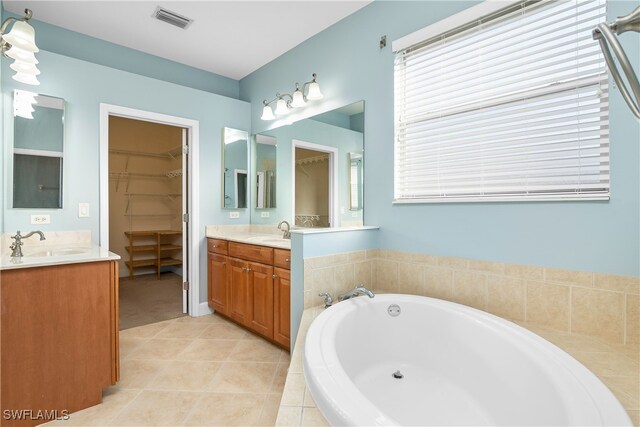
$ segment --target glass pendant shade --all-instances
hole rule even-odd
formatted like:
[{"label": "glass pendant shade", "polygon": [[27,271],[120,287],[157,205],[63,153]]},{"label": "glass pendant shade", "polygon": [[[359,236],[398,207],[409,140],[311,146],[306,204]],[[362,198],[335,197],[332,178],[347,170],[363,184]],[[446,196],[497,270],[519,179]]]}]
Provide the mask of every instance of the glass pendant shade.
[{"label": "glass pendant shade", "polygon": [[291,103],[291,106],[295,108],[303,107],[305,104],[304,97],[302,93],[299,89],[295,89],[297,90],[294,92],[292,97],[293,99]]},{"label": "glass pendant shade", "polygon": [[16,21],[13,26],[10,32],[2,36],[3,40],[13,46],[26,51],[34,53],[39,51],[39,50],[35,43],[35,30],[31,25],[23,21]]},{"label": "glass pendant shade", "polygon": [[316,82],[312,82],[309,86],[309,91],[307,97],[310,100],[318,100],[323,98],[323,96],[320,90],[319,84]]},{"label": "glass pendant shade", "polygon": [[38,64],[38,60],[36,58],[34,53],[20,48],[13,46],[8,50],[6,51],[6,55],[11,58],[17,61],[34,64]]},{"label": "glass pendant shade", "polygon": [[31,75],[35,76],[41,74],[35,64],[28,63],[16,60],[10,66],[11,69],[17,72]]},{"label": "glass pendant shade", "polygon": [[33,75],[19,72],[14,75],[11,77],[15,80],[21,83],[27,84],[30,85],[39,85],[40,83],[36,77]]},{"label": "glass pendant shade", "polygon": [[269,105],[265,105],[263,109],[263,112],[261,118],[263,120],[273,120],[276,118],[275,117],[271,108]]},{"label": "glass pendant shade", "polygon": [[288,109],[287,104],[285,100],[281,98],[280,100],[279,98],[276,104],[275,114],[278,115],[283,115],[288,113]]}]

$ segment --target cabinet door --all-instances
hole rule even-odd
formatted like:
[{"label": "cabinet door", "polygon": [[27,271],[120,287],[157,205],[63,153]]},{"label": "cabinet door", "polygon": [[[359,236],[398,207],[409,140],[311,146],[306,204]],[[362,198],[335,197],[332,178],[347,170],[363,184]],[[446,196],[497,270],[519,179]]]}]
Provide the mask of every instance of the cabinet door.
[{"label": "cabinet door", "polygon": [[249,262],[248,303],[249,326],[253,331],[270,339],[273,339],[273,296],[273,267],[259,263]]},{"label": "cabinet door", "polygon": [[215,310],[215,311],[225,315],[229,315],[229,307],[227,287],[227,257],[209,252],[208,255],[208,305]]},{"label": "cabinet door", "polygon": [[274,340],[288,349],[290,348],[290,271],[282,268],[274,268]]},{"label": "cabinet door", "polygon": [[233,258],[228,258],[228,266],[229,270],[228,274],[229,292],[229,316],[238,322],[247,326],[250,326],[249,318],[247,314],[248,308],[248,291],[247,287],[248,279],[247,262]]}]

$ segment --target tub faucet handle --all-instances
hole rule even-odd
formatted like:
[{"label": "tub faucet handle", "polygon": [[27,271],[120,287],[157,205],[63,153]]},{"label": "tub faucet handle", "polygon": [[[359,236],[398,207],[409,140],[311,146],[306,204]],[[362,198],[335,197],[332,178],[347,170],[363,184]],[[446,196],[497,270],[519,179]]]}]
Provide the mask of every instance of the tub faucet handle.
[{"label": "tub faucet handle", "polygon": [[333,299],[330,293],[320,293],[319,296],[324,298],[325,309],[331,307],[333,303]]}]

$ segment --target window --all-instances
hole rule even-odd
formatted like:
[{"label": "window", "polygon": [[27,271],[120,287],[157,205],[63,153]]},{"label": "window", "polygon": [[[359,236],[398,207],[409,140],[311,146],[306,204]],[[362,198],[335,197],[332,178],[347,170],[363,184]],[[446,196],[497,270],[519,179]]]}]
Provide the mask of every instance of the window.
[{"label": "window", "polygon": [[398,51],[395,66],[395,167],[394,197],[396,202],[482,201],[578,199],[609,199],[609,177],[608,83],[605,64],[597,42],[592,39],[591,29],[606,18],[605,0],[573,0],[569,1],[529,1],[521,2]]}]

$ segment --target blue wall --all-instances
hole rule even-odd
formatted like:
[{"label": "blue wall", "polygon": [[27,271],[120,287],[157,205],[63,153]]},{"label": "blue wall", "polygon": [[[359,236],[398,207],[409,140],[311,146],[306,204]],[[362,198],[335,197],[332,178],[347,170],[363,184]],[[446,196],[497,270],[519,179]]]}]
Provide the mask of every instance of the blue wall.
[{"label": "blue wall", "polygon": [[[33,19],[29,21],[36,31],[36,42],[39,48],[43,50],[138,74],[229,97],[238,98],[239,88],[239,81],[142,52],[43,22]],[[5,12],[6,17],[18,15]]]},{"label": "blue wall", "polygon": [[[41,50],[38,54],[41,84],[37,89],[40,93],[65,99],[64,195],[63,210],[45,210],[51,217],[51,224],[40,227],[44,231],[89,229],[96,244],[99,238],[99,105],[105,103],[171,115],[199,121],[199,171],[200,192],[197,196],[200,201],[200,301],[206,301],[206,246],[203,227],[208,224],[221,224],[233,221],[245,223],[249,221],[248,209],[240,210],[240,220],[228,220],[228,212],[221,209],[221,139],[223,126],[250,131],[249,105],[245,102],[76,59]],[[3,144],[3,163],[5,184],[10,183],[12,145],[13,138],[12,93],[17,86],[23,86],[11,79],[9,60],[2,59]],[[33,229],[29,223],[31,214],[43,213],[43,209],[7,209],[10,204],[5,185],[3,189],[4,215],[3,230],[9,231]],[[90,218],[77,218],[78,202],[90,202]]]},{"label": "blue wall", "polygon": [[[475,2],[423,1],[374,2],[298,46],[240,81],[240,98],[251,102],[253,131],[261,132],[283,123],[260,121],[261,101],[315,71],[325,98],[310,105],[292,119],[307,117],[363,99],[366,103],[365,120],[365,224],[380,225],[379,242],[381,248],[526,264],[628,275],[640,275],[640,126],[624,103],[617,89],[611,89],[610,101],[612,190],[610,202],[562,202],[482,203],[393,205],[393,73],[394,55],[389,45],[381,50],[378,45],[380,36],[387,35],[388,40],[394,40],[471,6]],[[633,65],[640,63],[640,38],[628,32],[620,37]],[[609,19],[628,13],[636,5],[632,2],[611,1],[608,12]]]}]

